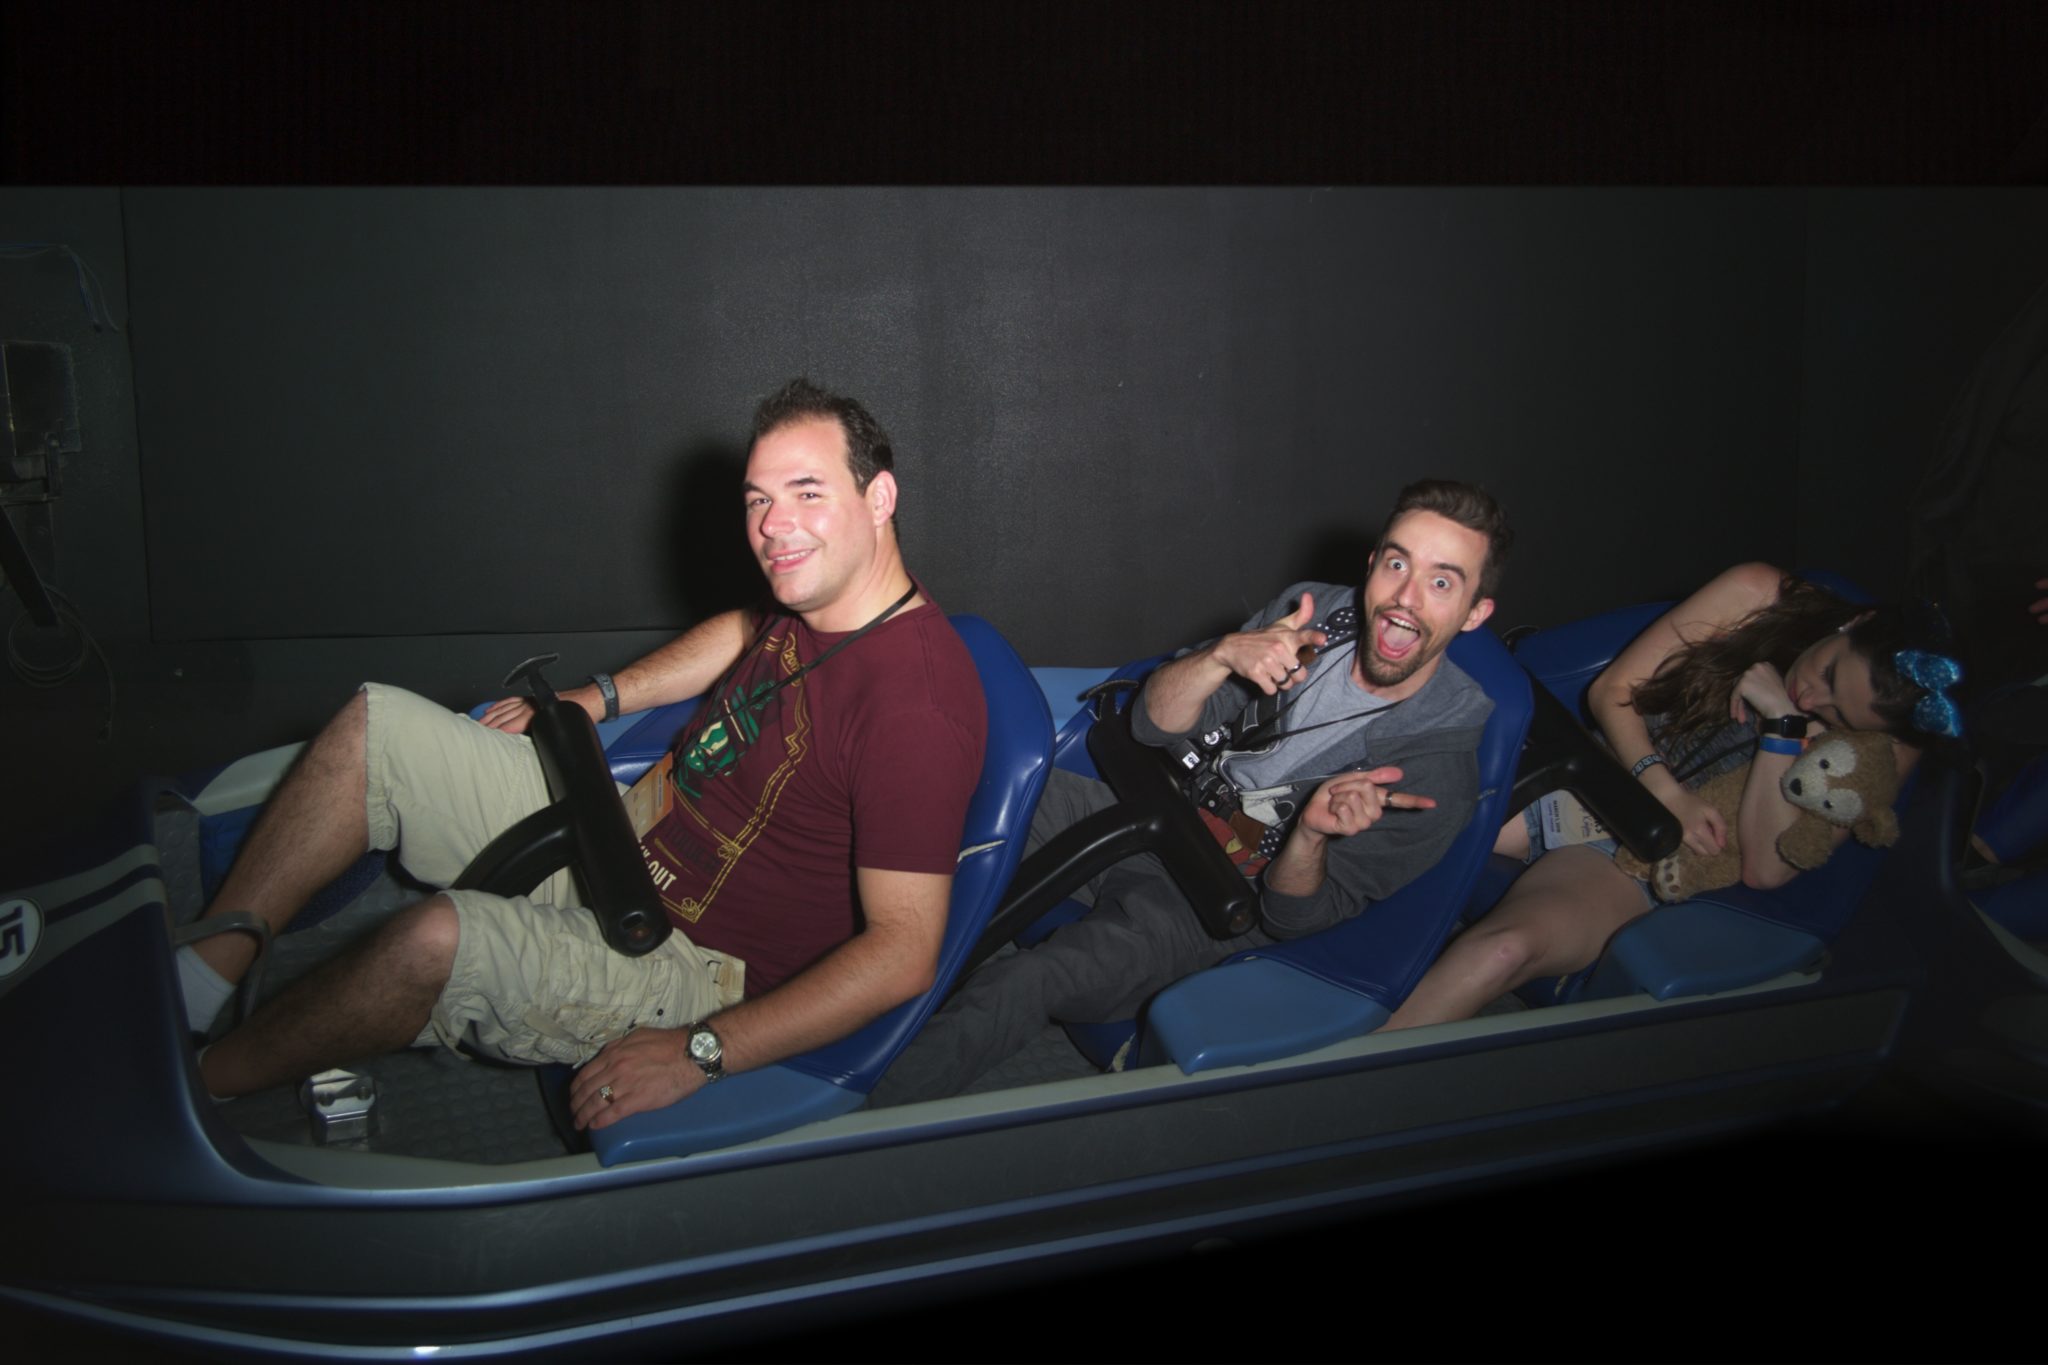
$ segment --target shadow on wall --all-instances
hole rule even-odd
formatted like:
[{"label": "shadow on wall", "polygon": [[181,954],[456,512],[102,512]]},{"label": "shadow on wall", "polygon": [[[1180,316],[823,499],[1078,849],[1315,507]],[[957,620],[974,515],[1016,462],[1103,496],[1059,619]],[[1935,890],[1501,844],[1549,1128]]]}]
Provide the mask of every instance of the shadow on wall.
[{"label": "shadow on wall", "polygon": [[733,608],[760,602],[764,598],[763,581],[745,537],[741,491],[745,467],[746,450],[713,440],[685,442],[670,461],[660,503],[671,510],[670,552],[664,559],[661,592],[664,619],[695,622]]},{"label": "shadow on wall", "polygon": [[1376,545],[1379,523],[1376,519],[1370,524],[1323,528],[1310,543],[1305,557],[1302,575],[1304,579],[1350,586],[1362,586],[1367,574],[1367,561]]},{"label": "shadow on wall", "polygon": [[[1295,582],[1321,582],[1359,588],[1365,580],[1367,559],[1376,544],[1379,521],[1375,519],[1367,525],[1326,527],[1305,541],[1305,549],[1291,562],[1286,576],[1275,583],[1245,584],[1251,609],[1263,608],[1266,599],[1259,594],[1274,593]],[[1183,645],[1213,639],[1239,630],[1246,617],[1218,614],[1204,619],[1200,630],[1181,643],[1164,646],[1169,652]]]}]

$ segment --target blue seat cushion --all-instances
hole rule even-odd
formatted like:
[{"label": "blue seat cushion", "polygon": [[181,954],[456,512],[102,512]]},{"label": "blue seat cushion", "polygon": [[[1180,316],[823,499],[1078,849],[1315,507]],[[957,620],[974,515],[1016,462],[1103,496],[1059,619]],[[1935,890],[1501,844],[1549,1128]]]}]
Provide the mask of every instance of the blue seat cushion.
[{"label": "blue seat cushion", "polygon": [[[1021,858],[1032,815],[1051,763],[1052,723],[1043,692],[1011,647],[993,627],[976,616],[953,616],[951,620],[974,658],[983,688],[989,724],[982,772],[967,812],[962,857],[954,874],[947,925],[932,988],[837,1042],[766,1068],[735,1074],[666,1109],[629,1117],[591,1134],[592,1147],[604,1165],[657,1156],[674,1156],[755,1139],[854,1109],[945,994],[1000,899]],[[651,743],[650,738],[628,735],[625,742]]]},{"label": "blue seat cushion", "polygon": [[1494,703],[1478,753],[1481,790],[1474,812],[1446,855],[1430,870],[1360,914],[1318,934],[1254,950],[1175,984],[1156,996],[1146,1012],[1147,1046],[1168,1056],[1186,1072],[1287,1056],[1375,1029],[1401,1002],[1443,947],[1487,862],[1507,804],[1533,707],[1530,677],[1490,630],[1483,628],[1458,635],[1446,654],[1485,690]]},{"label": "blue seat cushion", "polygon": [[1576,716],[1582,725],[1592,724],[1583,702],[1590,685],[1622,649],[1669,608],[1669,602],[1652,602],[1625,607],[1538,631],[1517,641],[1513,657]]},{"label": "blue seat cushion", "polygon": [[[1852,842],[1841,845],[1825,865],[1769,891],[1735,885],[1678,905],[1660,907],[1619,930],[1598,963],[1564,979],[1532,982],[1518,993],[1535,1004],[1645,992],[1657,998],[1732,989],[1812,966],[1844,925],[1873,882],[1884,852]],[[1531,635],[1517,644],[1516,656],[1542,683],[1586,718],[1583,703],[1586,687],[1625,646],[1671,604],[1651,603],[1616,610]],[[1801,570],[1798,575],[1856,603],[1872,600],[1856,584],[1825,570]],[[1498,874],[1489,880],[1483,905],[1476,898],[1467,918],[1480,916],[1499,899]],[[1910,775],[1894,805],[1903,812],[1917,784]]]},{"label": "blue seat cushion", "polygon": [[2027,764],[1978,818],[1975,831],[2001,862],[2012,863],[2024,857],[2048,840],[2048,756]]},{"label": "blue seat cushion", "polygon": [[2036,871],[1987,891],[1976,893],[1972,898],[1982,911],[2007,931],[2024,940],[2037,943],[2048,940],[2048,871]]},{"label": "blue seat cushion", "polygon": [[1765,919],[1709,898],[1659,908],[1617,931],[1584,990],[1582,998],[1593,999],[1644,992],[1659,1000],[1722,991],[1758,983],[1783,973],[1808,969],[1820,960],[1827,948],[1819,936]]}]

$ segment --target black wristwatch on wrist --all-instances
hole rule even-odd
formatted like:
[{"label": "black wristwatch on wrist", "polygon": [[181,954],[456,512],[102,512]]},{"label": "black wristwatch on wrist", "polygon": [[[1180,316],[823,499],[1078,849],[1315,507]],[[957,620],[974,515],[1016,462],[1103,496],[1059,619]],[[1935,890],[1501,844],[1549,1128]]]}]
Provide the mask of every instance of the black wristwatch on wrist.
[{"label": "black wristwatch on wrist", "polygon": [[701,1021],[687,1027],[689,1057],[704,1073],[708,1081],[714,1082],[723,1078],[725,1074],[722,1064],[722,1043],[715,1031]]},{"label": "black wristwatch on wrist", "polygon": [[1758,732],[1760,736],[1770,736],[1796,740],[1804,738],[1809,727],[1810,718],[1802,713],[1794,712],[1778,718],[1758,718]]}]

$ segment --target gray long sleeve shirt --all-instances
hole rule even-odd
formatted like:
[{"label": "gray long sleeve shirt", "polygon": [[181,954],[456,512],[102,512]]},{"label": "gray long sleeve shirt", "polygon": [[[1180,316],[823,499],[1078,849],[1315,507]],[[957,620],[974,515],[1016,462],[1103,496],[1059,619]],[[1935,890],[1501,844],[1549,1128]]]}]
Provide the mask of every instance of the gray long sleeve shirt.
[{"label": "gray long sleeve shirt", "polygon": [[[1430,810],[1389,809],[1371,828],[1329,844],[1324,883],[1308,896],[1295,896],[1261,886],[1263,928],[1275,938],[1293,938],[1316,932],[1361,912],[1369,902],[1385,898],[1435,864],[1445,854],[1472,814],[1480,789],[1476,751],[1493,704],[1478,684],[1446,658],[1424,686],[1404,701],[1372,713],[1337,745],[1304,745],[1308,760],[1300,771],[1286,773],[1297,812],[1324,778],[1336,772],[1392,765],[1402,769],[1401,790],[1436,799]],[[1142,696],[1133,716],[1133,735],[1156,746],[1234,721],[1262,694],[1233,675],[1208,698],[1194,727],[1174,735],[1155,726]],[[1313,593],[1324,620],[1344,605],[1356,605],[1357,589],[1318,583],[1297,583],[1240,627],[1255,631],[1290,613],[1304,591]],[[1352,668],[1352,650],[1343,646],[1321,654],[1294,692],[1316,684],[1322,671]],[[1289,722],[1295,719],[1292,708],[1280,712],[1273,755],[1286,757]]]}]

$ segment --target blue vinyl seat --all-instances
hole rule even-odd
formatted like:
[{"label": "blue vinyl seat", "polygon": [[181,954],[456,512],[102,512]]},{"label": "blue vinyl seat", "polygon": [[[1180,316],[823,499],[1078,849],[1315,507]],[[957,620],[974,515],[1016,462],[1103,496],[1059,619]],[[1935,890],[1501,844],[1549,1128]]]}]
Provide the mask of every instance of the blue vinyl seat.
[{"label": "blue vinyl seat", "polygon": [[[1096,714],[1091,706],[1083,705],[1062,720],[1056,713],[1055,720],[1060,724],[1054,739],[1053,766],[1088,778],[1101,779],[1086,742]],[[1105,1069],[1137,1030],[1135,1019],[1100,1023],[1066,1023],[1062,1025],[1073,1045],[1096,1065]],[[1036,946],[1060,927],[1088,913],[1088,907],[1077,900],[1063,900],[1017,935],[1016,944],[1025,948]],[[1172,656],[1162,654],[1129,663],[1101,677],[1086,680],[1091,683],[1119,680],[1139,681]],[[1127,692],[1112,702],[1119,707],[1126,705],[1135,692]]]},{"label": "blue vinyl seat", "polygon": [[[2037,944],[2048,943],[2048,869],[2042,869],[2037,862],[2034,868],[2010,880],[1971,893],[1971,900],[1992,920],[2022,940]],[[2030,795],[2036,807],[2048,807],[2048,761],[2036,763],[2025,776],[2032,779]],[[2029,813],[2041,819],[2038,811]]]},{"label": "blue vinyl seat", "polygon": [[[1052,756],[1052,721],[1044,697],[1029,670],[995,628],[978,617],[961,615],[950,618],[976,662],[988,711],[987,743],[982,773],[968,810],[936,980],[927,993],[902,1004],[842,1040],[769,1067],[735,1074],[666,1109],[637,1114],[590,1134],[591,1145],[603,1164],[690,1153],[751,1140],[853,1110],[945,995],[1015,871]],[[606,746],[615,779],[629,783],[665,751],[695,703],[685,702],[644,714]]]},{"label": "blue vinyl seat", "polygon": [[[1379,1027],[1441,950],[1504,818],[1531,715],[1531,689],[1528,677],[1490,629],[1459,634],[1447,652],[1495,701],[1479,750],[1481,793],[1474,814],[1438,866],[1356,917],[1315,935],[1244,953],[1164,989],[1146,1007],[1138,1057],[1147,1064],[1170,1060],[1188,1072],[1291,1055]],[[1067,1033],[1084,1054],[1103,1066],[1139,1032],[1138,1019],[1102,1024],[1068,1024]],[[1056,754],[1057,765],[1093,777],[1084,741],[1092,713],[1082,710],[1063,725]],[[1019,941],[1034,943],[1083,909],[1070,901],[1041,919]],[[1160,660],[1127,666],[1114,676],[1139,677]]]},{"label": "blue vinyl seat", "polygon": [[[1085,704],[1063,718],[1056,712],[1053,717],[1058,726],[1054,737],[1053,766],[1097,781],[1101,779],[1086,742],[1095,714],[1091,706]],[[1051,935],[1057,928],[1087,913],[1088,906],[1071,899],[1061,902],[1017,935],[1016,942],[1023,947],[1034,946]],[[1109,1050],[1105,1053],[1088,1041],[1101,1026],[1079,1025],[1070,1027],[1070,1032],[1084,1052],[1105,1065],[1126,1033],[1127,1025],[1111,1025]],[[1129,663],[1105,675],[1099,674],[1086,681],[1092,685],[1122,680],[1138,682],[1172,656],[1163,654]],[[1136,694],[1132,690],[1112,699],[1120,710]]]},{"label": "blue vinyl seat", "polygon": [[[1597,962],[1571,976],[1528,983],[1518,992],[1528,1003],[1541,1005],[1642,993],[1661,999],[1733,989],[1817,965],[1865,895],[1883,859],[1883,851],[1851,841],[1839,847],[1826,864],[1770,891],[1736,885],[1656,909],[1618,930]],[[1516,643],[1515,658],[1585,724],[1592,724],[1584,703],[1589,685],[1623,648],[1673,604],[1656,602],[1622,608],[1531,634]],[[1491,909],[1522,869],[1519,863],[1495,857],[1482,877],[1466,918],[1475,920]],[[1857,602],[1871,600],[1858,587],[1835,575],[1807,570],[1800,575]],[[1894,803],[1902,811],[1911,796],[1911,778]]]},{"label": "blue vinyl seat", "polygon": [[1485,627],[1456,636],[1446,655],[1477,682],[1495,703],[1479,748],[1480,795],[1473,813],[1446,855],[1429,871],[1353,918],[1313,935],[1238,954],[1216,968],[1176,983],[1155,997],[1147,1012],[1141,1055],[1146,1060],[1170,1060],[1187,1073],[1293,1055],[1377,1029],[1403,1000],[1442,949],[1508,815],[1533,711],[1530,679],[1492,630]]},{"label": "blue vinyl seat", "polygon": [[[2042,866],[2048,849],[2048,755],[2028,761],[1979,813],[1974,832],[2003,866],[1999,873],[2010,877],[1971,892],[1971,900],[1996,923],[2023,940],[2036,943],[2048,942],[2048,866]],[[1986,700],[1997,703],[2022,693],[2038,716],[2045,694],[2038,685],[2009,689]],[[2013,738],[2001,735],[1998,739],[2010,744]]]}]

